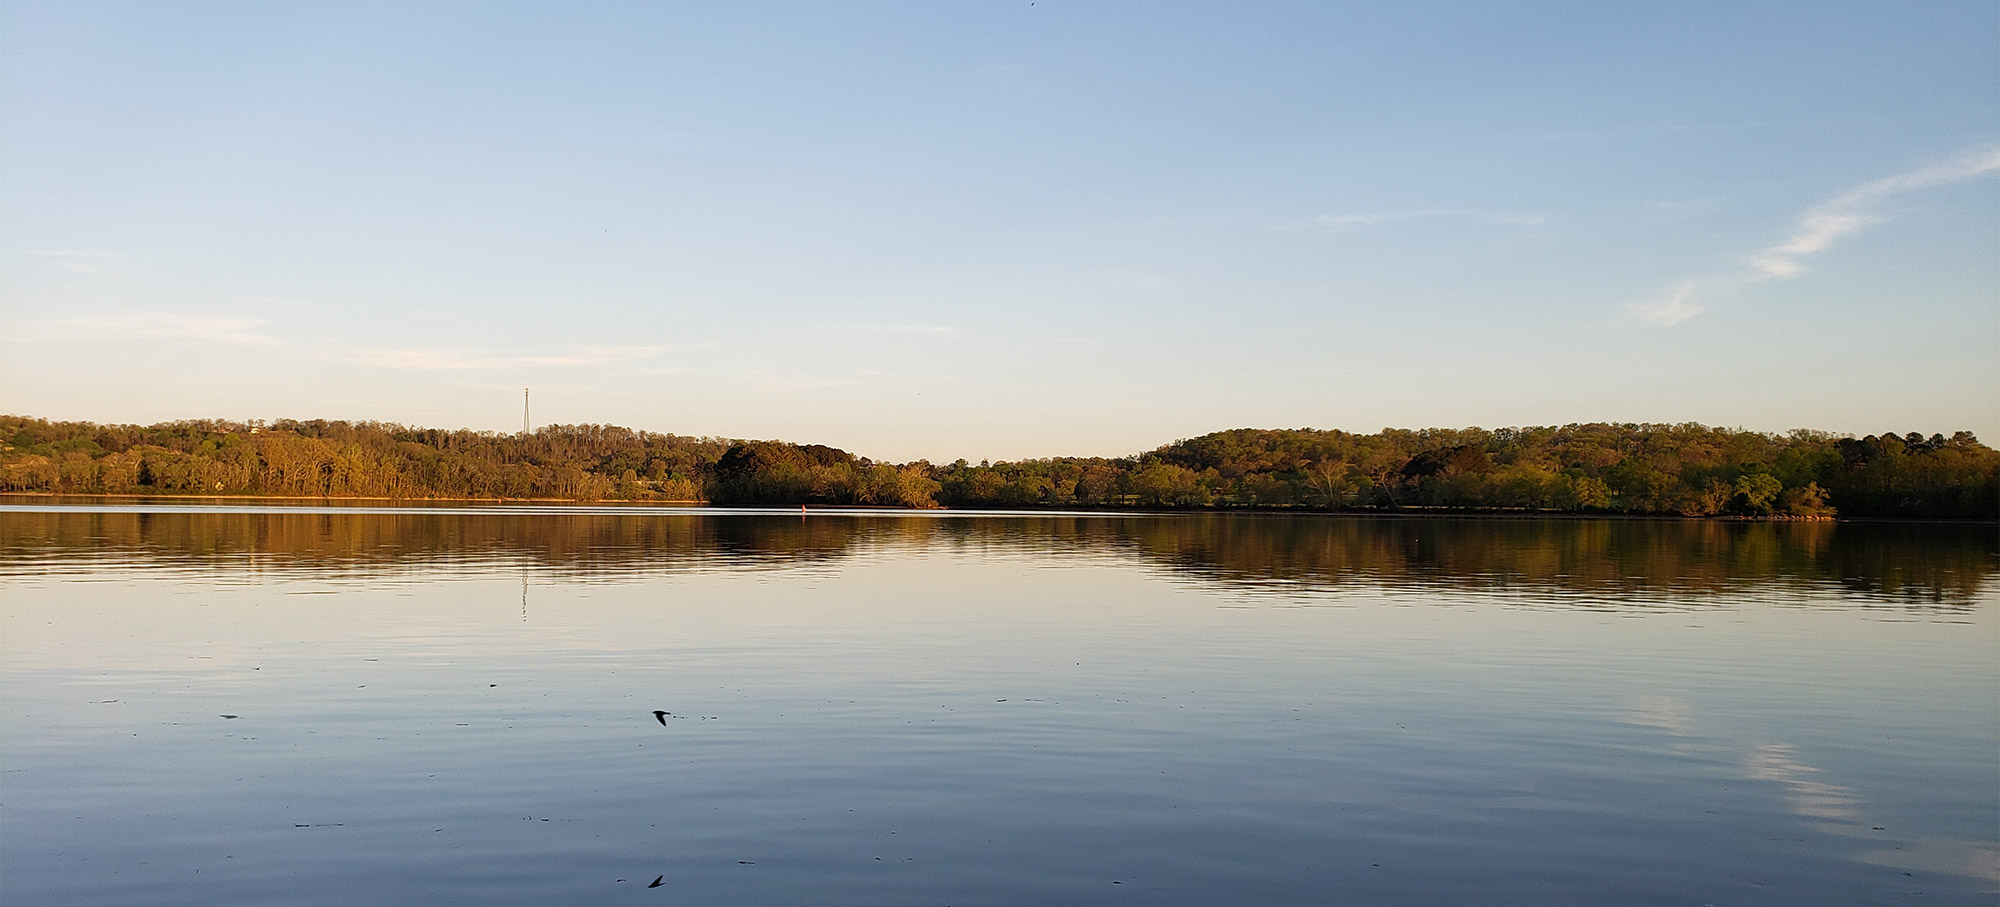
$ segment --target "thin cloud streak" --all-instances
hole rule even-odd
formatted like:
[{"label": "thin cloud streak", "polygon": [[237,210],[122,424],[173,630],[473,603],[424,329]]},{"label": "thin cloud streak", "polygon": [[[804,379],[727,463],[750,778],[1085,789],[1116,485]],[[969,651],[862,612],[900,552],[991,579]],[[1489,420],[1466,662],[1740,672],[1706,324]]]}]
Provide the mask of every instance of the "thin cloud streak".
[{"label": "thin cloud streak", "polygon": [[1870,209],[1887,198],[1904,193],[1960,182],[2000,171],[2000,148],[1990,148],[1968,153],[1952,161],[1880,179],[1842,193],[1807,211],[1787,239],[1742,258],[1749,273],[1703,281],[1687,281],[1668,300],[1627,305],[1628,312],[1639,320],[1664,327],[1679,324],[1706,311],[1689,299],[1701,285],[1730,290],[1761,281],[1790,279],[1805,272],[1804,259],[1824,252],[1841,239],[1887,219]]},{"label": "thin cloud streak", "polygon": [[268,320],[231,316],[194,314],[144,310],[134,310],[75,318],[24,321],[14,339],[23,341],[94,340],[115,337],[188,340],[232,344],[274,345],[280,343],[279,339],[255,330],[268,324]]},{"label": "thin cloud streak", "polygon": [[265,332],[272,322],[262,318],[149,310],[126,310],[82,317],[24,320],[6,333],[4,339],[16,343],[95,341],[117,338],[258,346],[277,354],[303,359],[411,371],[462,371],[606,366],[647,359],[676,348],[668,345],[574,345],[553,353],[531,354],[451,347],[352,347],[303,344]]},{"label": "thin cloud streak", "polygon": [[1805,217],[1799,231],[1787,240],[1746,259],[1748,264],[1767,278],[1787,279],[1803,272],[1804,268],[1797,259],[1826,250],[1840,237],[1856,232],[1875,222],[1876,218],[1855,214],[1818,213]]},{"label": "thin cloud streak", "polygon": [[25,254],[47,260],[58,268],[75,273],[96,276],[122,277],[128,272],[124,257],[115,251],[104,249],[85,249],[59,250],[27,250]]},{"label": "thin cloud streak", "polygon": [[1652,303],[1636,303],[1628,306],[1634,317],[1652,324],[1667,326],[1678,324],[1703,313],[1705,309],[1701,306],[1690,303],[1688,299],[1696,290],[1695,282],[1688,282],[1679,288],[1671,298]]},{"label": "thin cloud streak", "polygon": [[1868,211],[1868,207],[1890,196],[1970,179],[2000,170],[2000,147],[1970,153],[1954,161],[1908,172],[1872,182],[1842,194],[1809,211],[1790,238],[1748,257],[1745,261],[1764,279],[1787,279],[1803,272],[1802,258],[1824,251],[1835,241],[1885,219]]}]

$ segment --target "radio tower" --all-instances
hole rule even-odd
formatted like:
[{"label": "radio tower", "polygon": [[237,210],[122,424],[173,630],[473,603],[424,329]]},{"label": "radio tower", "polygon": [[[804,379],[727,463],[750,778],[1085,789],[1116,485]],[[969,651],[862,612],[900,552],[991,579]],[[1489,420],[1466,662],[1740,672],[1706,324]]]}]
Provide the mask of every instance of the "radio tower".
[{"label": "radio tower", "polygon": [[523,429],[522,435],[525,437],[530,433],[529,402],[529,388],[524,388]]}]

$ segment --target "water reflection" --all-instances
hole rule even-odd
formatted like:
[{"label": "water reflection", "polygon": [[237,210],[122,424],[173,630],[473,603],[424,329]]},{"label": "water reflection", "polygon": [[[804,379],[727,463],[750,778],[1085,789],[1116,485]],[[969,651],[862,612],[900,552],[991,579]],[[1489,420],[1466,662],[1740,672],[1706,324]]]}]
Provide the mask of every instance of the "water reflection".
[{"label": "water reflection", "polygon": [[1849,788],[1816,779],[1820,769],[1799,762],[1795,746],[1785,743],[1768,743],[1756,747],[1746,761],[1747,778],[1775,783],[1783,787],[1792,811],[1800,816],[1845,825],[1855,824],[1858,798]]},{"label": "water reflection", "polygon": [[1222,516],[752,514],[600,508],[26,509],[0,507],[0,665],[9,903],[115,904],[448,902],[607,903],[655,885],[685,903],[1100,904],[1108,891],[1154,903],[1468,903],[1500,896],[1539,903],[1849,903],[1890,901],[1921,885],[1927,902],[1990,904],[1995,872],[1994,541],[1990,527]]},{"label": "water reflection", "polygon": [[173,513],[59,509],[24,510],[13,504],[0,520],[0,574],[61,572],[109,562],[177,569],[198,565],[323,574],[331,570],[365,574],[513,563],[573,580],[610,580],[666,573],[828,563],[883,547],[978,549],[999,555],[1141,559],[1189,580],[1245,591],[1324,591],[1353,586],[1507,592],[1518,604],[1613,608],[1699,606],[1705,596],[1773,586],[1813,593],[1792,600],[1803,606],[1892,606],[1906,612],[1964,612],[1995,576],[2000,547],[1992,526],[1931,524],[1734,523],[1624,520],[1377,518],[1263,515],[1115,516],[917,516],[817,513],[811,517],[635,510],[319,511],[183,508]]},{"label": "water reflection", "polygon": [[1627,723],[1659,730],[1675,740],[1668,750],[1688,757],[1708,748],[1742,752],[1742,777],[1777,787],[1789,812],[1808,821],[1817,832],[1873,842],[1878,848],[1854,855],[1859,862],[1913,872],[1939,873],[1969,879],[1998,891],[2000,887],[2000,842],[1931,834],[1910,834],[1904,829],[1892,829],[1863,815],[1864,797],[1852,787],[1834,781],[1818,766],[1808,763],[1797,745],[1787,742],[1768,742],[1751,745],[1743,753],[1740,742],[1724,738],[1697,742],[1697,723],[1691,706],[1673,695],[1638,696],[1625,719]]}]

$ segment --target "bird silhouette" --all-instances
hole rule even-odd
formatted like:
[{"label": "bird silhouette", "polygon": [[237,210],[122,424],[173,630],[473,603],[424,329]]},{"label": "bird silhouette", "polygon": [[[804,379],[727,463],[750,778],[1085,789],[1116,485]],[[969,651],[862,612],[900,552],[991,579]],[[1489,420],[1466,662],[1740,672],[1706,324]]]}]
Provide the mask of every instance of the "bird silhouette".
[{"label": "bird silhouette", "polygon": [[660,887],[663,883],[664,875],[660,875],[647,886],[647,888],[655,888]]},{"label": "bird silhouette", "polygon": [[661,710],[654,710],[653,713],[659,723],[663,726],[665,726],[665,718],[672,713]]}]

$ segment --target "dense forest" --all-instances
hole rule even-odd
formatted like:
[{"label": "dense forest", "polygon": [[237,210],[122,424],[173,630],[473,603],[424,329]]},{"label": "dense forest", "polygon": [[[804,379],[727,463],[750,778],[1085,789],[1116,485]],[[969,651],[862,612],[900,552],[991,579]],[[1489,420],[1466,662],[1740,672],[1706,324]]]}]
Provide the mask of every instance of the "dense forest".
[{"label": "dense forest", "polygon": [[1992,519],[2000,515],[2000,454],[1967,433],[1846,436],[1803,430],[1780,435],[1685,424],[1575,424],[1558,427],[1385,430],[1372,434],[1306,429],[1240,429],[1212,433],[1122,458],[1056,458],[972,464],[884,463],[821,445],[680,436],[597,425],[551,425],[523,434],[428,429],[374,422],[190,420],[146,426],[107,425],[0,415],[0,492],[143,495],[260,495],[413,499],[533,499],[996,508],[1294,509],[1348,511],[1452,510],[1767,517],[1908,517]]}]

